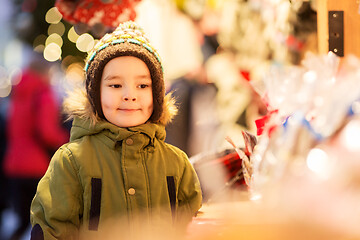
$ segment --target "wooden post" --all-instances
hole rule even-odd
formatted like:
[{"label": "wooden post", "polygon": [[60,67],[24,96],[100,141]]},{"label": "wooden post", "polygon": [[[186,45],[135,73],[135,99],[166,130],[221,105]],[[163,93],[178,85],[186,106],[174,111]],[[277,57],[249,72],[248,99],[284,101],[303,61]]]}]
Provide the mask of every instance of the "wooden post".
[{"label": "wooden post", "polygon": [[317,22],[318,28],[317,26],[318,38],[318,43],[319,53],[322,54],[327,54],[329,50],[328,37],[328,9],[327,4],[328,0],[318,0],[317,3],[317,18],[318,24]]}]

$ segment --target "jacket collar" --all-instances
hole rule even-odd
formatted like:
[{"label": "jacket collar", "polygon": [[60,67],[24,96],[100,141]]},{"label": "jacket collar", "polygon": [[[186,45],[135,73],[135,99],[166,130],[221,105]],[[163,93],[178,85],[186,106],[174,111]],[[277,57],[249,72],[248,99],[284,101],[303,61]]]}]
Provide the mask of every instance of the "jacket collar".
[{"label": "jacket collar", "polygon": [[73,121],[70,140],[72,141],[80,138],[84,136],[96,135],[107,145],[112,148],[115,148],[117,143],[122,141],[136,134],[143,134],[148,140],[146,145],[154,145],[154,139],[156,138],[161,141],[164,141],[166,135],[165,130],[165,126],[161,124],[151,123],[146,123],[138,126],[126,128],[122,128],[110,123],[106,121],[98,121],[95,125],[90,122],[90,120],[75,117]]}]

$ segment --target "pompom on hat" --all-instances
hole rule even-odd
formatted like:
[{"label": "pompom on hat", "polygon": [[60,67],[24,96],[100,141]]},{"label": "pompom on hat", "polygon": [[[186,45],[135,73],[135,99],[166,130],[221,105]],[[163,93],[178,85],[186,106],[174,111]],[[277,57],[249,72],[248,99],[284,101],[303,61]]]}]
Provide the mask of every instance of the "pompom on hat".
[{"label": "pompom on hat", "polygon": [[100,97],[100,83],[104,67],[109,61],[117,57],[124,56],[133,56],[138,58],[145,62],[151,74],[154,110],[152,115],[149,120],[153,122],[158,122],[163,114],[164,108],[165,89],[163,71],[161,60],[155,48],[151,45],[142,28],[132,21],[121,23],[111,34],[106,34],[94,47],[92,51],[87,56],[85,65],[86,81],[86,88],[87,96],[94,112],[100,118],[105,119],[101,106]]}]

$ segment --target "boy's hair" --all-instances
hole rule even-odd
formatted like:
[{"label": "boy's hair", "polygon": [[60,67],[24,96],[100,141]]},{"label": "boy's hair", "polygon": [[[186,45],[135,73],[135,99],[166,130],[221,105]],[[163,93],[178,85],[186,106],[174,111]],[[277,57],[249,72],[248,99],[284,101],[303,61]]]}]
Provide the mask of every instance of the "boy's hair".
[{"label": "boy's hair", "polygon": [[94,112],[100,118],[105,119],[101,106],[100,97],[100,83],[104,67],[109,61],[117,57],[124,56],[133,56],[138,58],[145,62],[150,72],[152,81],[153,104],[154,109],[150,119],[151,122],[158,122],[163,112],[163,108],[165,93],[164,79],[162,66],[160,58],[156,50],[150,44],[143,31],[136,23],[131,21],[120,24],[111,34],[106,34],[95,46],[88,56],[86,60],[85,70],[86,74],[86,88],[87,96]]}]

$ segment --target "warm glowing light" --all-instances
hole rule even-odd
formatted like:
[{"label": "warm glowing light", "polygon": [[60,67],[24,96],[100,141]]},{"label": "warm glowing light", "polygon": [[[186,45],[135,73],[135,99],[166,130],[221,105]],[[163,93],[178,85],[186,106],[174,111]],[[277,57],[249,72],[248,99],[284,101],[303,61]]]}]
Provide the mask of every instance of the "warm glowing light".
[{"label": "warm glowing light", "polygon": [[68,33],[68,38],[71,42],[76,43],[79,37],[79,36],[76,32],[74,28],[75,27],[71,27]]},{"label": "warm glowing light", "polygon": [[313,148],[315,149],[311,149],[307,157],[307,164],[308,168],[319,176],[322,177],[326,178],[328,176],[330,164],[329,163],[329,158],[327,154],[324,150],[317,148]]},{"label": "warm glowing light", "polygon": [[13,68],[10,72],[9,74],[9,78],[10,80],[12,85],[18,85],[21,80],[22,73],[21,69],[16,67],[17,68]]},{"label": "warm glowing light", "polygon": [[71,81],[82,82],[84,79],[84,73],[83,66],[79,63],[72,63],[66,70],[66,77],[67,79],[71,79]]},{"label": "warm glowing light", "polygon": [[6,84],[8,85],[0,86],[0,97],[4,98],[9,96],[11,92],[12,88],[12,85],[10,84]]},{"label": "warm glowing light", "polygon": [[309,71],[305,73],[304,72],[303,78],[304,82],[309,84],[314,83],[317,79],[317,75],[316,71]]},{"label": "warm glowing light", "polygon": [[33,44],[33,48],[35,48],[40,45],[45,45],[45,44],[47,37],[46,35],[42,34],[39,35],[34,39]]},{"label": "warm glowing light", "polygon": [[0,97],[6,97],[10,94],[11,90],[11,83],[8,76],[6,69],[0,66]]},{"label": "warm glowing light", "polygon": [[19,40],[14,39],[14,40],[6,42],[3,47],[4,52],[3,59],[4,61],[3,66],[8,69],[10,69],[14,66],[18,66],[19,63],[22,62],[23,59],[24,43],[23,43]]},{"label": "warm glowing light", "polygon": [[60,22],[62,18],[62,15],[61,14],[56,7],[52,7],[54,8],[50,8],[47,12],[45,16],[46,23],[47,22],[51,24],[56,24]]},{"label": "warm glowing light", "polygon": [[36,46],[36,48],[35,46],[33,50],[36,52],[41,53],[43,53],[45,48],[45,46],[41,44],[39,45]]},{"label": "warm glowing light", "polygon": [[60,46],[55,43],[50,43],[45,47],[43,55],[46,60],[52,62],[59,60],[61,57],[62,50],[61,50]]},{"label": "warm glowing light", "polygon": [[48,35],[50,35],[54,33],[55,33],[61,36],[64,34],[65,30],[65,25],[61,22],[60,22],[56,24],[51,24],[48,29]]},{"label": "warm glowing light", "polygon": [[49,45],[50,43],[54,43],[58,45],[60,48],[63,44],[63,41],[60,35],[59,35],[55,33],[53,34],[52,34],[46,39],[45,46]]},{"label": "warm glowing light", "polygon": [[342,142],[345,144],[346,148],[350,150],[351,151],[360,151],[360,122],[358,121],[350,121],[346,126],[342,135]]},{"label": "warm glowing light", "polygon": [[94,39],[90,34],[86,33],[84,34],[83,34],[78,38],[76,42],[76,46],[79,50],[83,52],[87,52],[91,50],[93,48],[94,44]]}]

